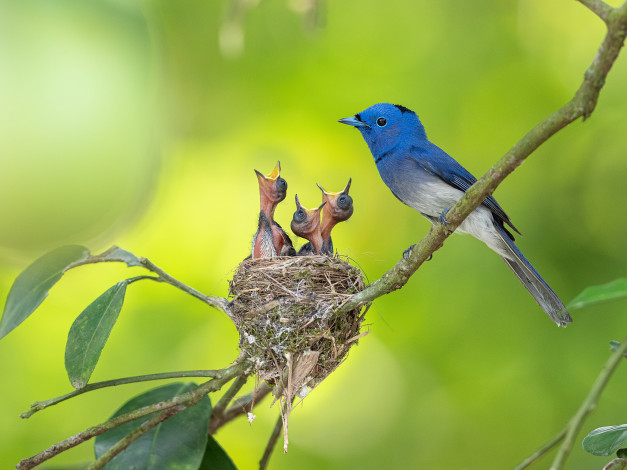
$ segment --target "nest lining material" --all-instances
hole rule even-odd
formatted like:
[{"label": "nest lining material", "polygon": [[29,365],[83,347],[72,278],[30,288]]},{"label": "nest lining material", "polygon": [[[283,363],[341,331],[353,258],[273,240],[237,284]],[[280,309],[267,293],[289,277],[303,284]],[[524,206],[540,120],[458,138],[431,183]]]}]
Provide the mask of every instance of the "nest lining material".
[{"label": "nest lining material", "polygon": [[[290,402],[298,392],[306,387],[313,388],[329,374],[342,362],[349,350],[363,334],[359,332],[365,312],[359,308],[341,315],[333,315],[334,311],[356,293],[365,287],[361,271],[340,257],[316,256],[299,256],[268,259],[247,259],[241,263],[230,284],[230,294],[232,298],[232,318],[240,334],[240,346],[243,352],[254,361],[259,377],[270,382],[281,383],[282,395]],[[281,382],[288,368],[288,385]]]}]

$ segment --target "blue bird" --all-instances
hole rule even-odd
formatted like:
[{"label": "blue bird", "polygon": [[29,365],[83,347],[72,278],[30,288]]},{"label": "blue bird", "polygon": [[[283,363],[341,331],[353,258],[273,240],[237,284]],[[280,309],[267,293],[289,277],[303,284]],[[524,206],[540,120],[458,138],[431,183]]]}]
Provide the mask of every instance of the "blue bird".
[{"label": "blue bird", "polygon": [[[356,127],[361,133],[371,152],[383,181],[400,201],[416,210],[433,223],[439,221],[446,223],[445,215],[450,208],[476,180],[472,174],[440,148],[428,140],[424,128],[416,114],[404,106],[380,102],[353,116],[338,121]],[[540,306],[558,326],[564,326],[572,320],[563,303],[514,243],[514,237],[505,225],[520,234],[502,208],[491,195],[456,228],[458,232],[467,233],[482,241],[500,256]]]}]

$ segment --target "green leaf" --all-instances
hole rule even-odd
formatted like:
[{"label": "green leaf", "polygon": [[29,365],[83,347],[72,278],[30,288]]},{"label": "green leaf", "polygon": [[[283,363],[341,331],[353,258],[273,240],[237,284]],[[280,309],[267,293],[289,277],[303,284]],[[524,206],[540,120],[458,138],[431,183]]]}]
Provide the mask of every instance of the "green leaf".
[{"label": "green leaf", "polygon": [[[139,438],[117,456],[106,466],[107,470],[162,470],[197,470],[201,463],[208,439],[208,429],[212,408],[210,399],[207,395],[197,404],[178,413],[171,418],[163,422]],[[197,386],[193,383],[172,383],[149,391],[130,400],[115,413],[113,417],[165,400],[189,391]],[[97,437],[95,441],[95,454],[98,458],[117,442],[136,428],[150,417],[144,417],[115,428]]]},{"label": "green leaf", "polygon": [[229,456],[213,437],[209,436],[202,461],[198,470],[237,470],[237,468]]},{"label": "green leaf", "polygon": [[569,310],[573,310],[604,302],[611,300],[621,299],[627,296],[627,278],[621,278],[611,282],[597,286],[593,286],[587,287],[582,291],[572,300],[570,302],[566,308]]},{"label": "green leaf", "polygon": [[627,443],[627,424],[622,425],[597,428],[588,434],[584,439],[582,443],[584,450],[595,455],[600,455],[605,456],[613,453]]},{"label": "green leaf", "polygon": [[16,279],[9,292],[0,324],[0,340],[25,320],[43,301],[47,297],[49,289],[59,280],[68,268],[74,263],[85,260],[89,255],[89,250],[83,246],[71,245],[58,248],[42,256],[23,271]]},{"label": "green leaf", "polygon": [[622,448],[617,450],[617,457],[625,459],[627,459],[627,448]]},{"label": "green leaf", "polygon": [[72,386],[79,389],[85,386],[89,380],[122,307],[128,282],[124,280],[111,287],[94,301],[76,318],[69,331],[65,354],[65,366]]}]

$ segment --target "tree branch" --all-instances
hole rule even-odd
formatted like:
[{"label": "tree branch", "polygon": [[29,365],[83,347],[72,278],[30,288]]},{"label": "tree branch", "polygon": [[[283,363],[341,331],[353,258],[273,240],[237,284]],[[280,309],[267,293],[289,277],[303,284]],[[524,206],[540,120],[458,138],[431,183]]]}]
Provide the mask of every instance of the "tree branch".
[{"label": "tree branch", "polygon": [[[595,107],[606,77],[618,55],[627,35],[627,1],[621,7],[611,9],[606,15],[607,33],[592,63],[585,73],[583,81],[572,100],[538,124],[519,141],[474,184],[468,189],[460,200],[451,208],[446,217],[448,222],[446,226],[440,223],[433,224],[429,232],[411,251],[407,259],[403,256],[397,264],[380,278],[352,297],[336,311],[338,314],[347,312],[368,303],[381,296],[403,287],[416,271],[444,242],[472,211],[478,207],[487,196],[491,195],[501,182],[511,173],[537,148],[560,130],[580,117],[584,119],[590,116]],[[582,0],[584,4],[596,12],[602,3],[594,0]]]},{"label": "tree branch", "polygon": [[43,401],[35,402],[30,405],[30,409],[19,416],[24,419],[30,418],[33,414],[46,408],[87,392],[103,388],[133,383],[148,381],[187,377],[210,377],[215,378],[220,376],[223,370],[193,370],[191,371],[181,371],[144,375],[115,379],[99,382],[89,384],[82,388],[54,398]]},{"label": "tree branch", "polygon": [[247,361],[242,361],[225,369],[221,370],[219,376],[202,384],[196,388],[176,397],[123,414],[68,438],[29,458],[23,460],[16,466],[16,470],[23,470],[30,469],[71,448],[120,425],[148,415],[155,412],[181,406],[185,408],[196,404],[205,396],[220,389],[223,385],[237,376],[246,373],[252,365]]},{"label": "tree branch", "polygon": [[161,280],[175,287],[215,308],[224,312],[230,317],[232,316],[230,304],[227,300],[221,297],[215,297],[206,295],[189,286],[186,285],[171,276],[146,258],[143,257],[139,259],[142,266],[158,275]]},{"label": "tree branch", "polygon": [[243,375],[238,377],[237,377],[231,386],[215,405],[212,409],[212,417],[215,413],[215,415],[219,416],[223,415],[226,408],[234,397],[245,384],[248,378],[248,375]]},{"label": "tree branch", "polygon": [[149,420],[144,422],[134,430],[119,441],[110,448],[94,462],[88,466],[86,470],[100,470],[116,456],[125,449],[133,442],[146,433],[167,419],[173,416],[177,413],[185,409],[185,406],[177,406],[165,410],[159,413]]},{"label": "tree branch", "polygon": [[601,0],[577,0],[581,3],[602,19],[604,21],[605,21],[613,9],[610,5]]},{"label": "tree branch", "polygon": [[557,453],[550,470],[559,470],[563,468],[566,459],[572,448],[575,439],[587,415],[593,411],[596,407],[600,396],[614,371],[623,358],[623,356],[627,351],[627,337],[625,337],[619,347],[611,355],[601,370],[588,395],[567,426],[567,430],[564,441]]},{"label": "tree branch", "polygon": [[140,276],[131,279],[130,282],[142,279],[149,279],[160,282],[164,282],[174,286],[190,295],[195,297],[211,306],[224,312],[230,317],[231,313],[230,303],[225,298],[206,295],[179,281],[171,276],[146,258],[139,257],[129,252],[114,245],[100,254],[90,254],[83,259],[68,266],[66,270],[88,264],[92,264],[106,262],[124,262],[127,266],[131,267],[135,266],[142,267],[158,275],[158,277]]},{"label": "tree branch", "polygon": [[231,407],[221,414],[215,413],[215,407],[211,419],[209,429],[209,434],[215,434],[220,427],[239,416],[249,412],[266,397],[272,389],[265,381],[250,393],[239,398],[234,401]]},{"label": "tree branch", "polygon": [[627,352],[627,336],[618,347],[614,349],[612,353],[602,368],[587,396],[575,414],[569,421],[563,430],[515,468],[515,470],[523,470],[529,466],[561,442],[563,442],[551,466],[551,470],[558,470],[562,469],[565,461],[572,448],[573,443],[587,415],[593,411],[596,407],[599,399],[612,374]]},{"label": "tree branch", "polygon": [[283,426],[283,419],[282,414],[280,414],[268,442],[261,459],[260,460],[260,470],[266,470],[271,456],[281,433]]},{"label": "tree branch", "polygon": [[565,428],[530,456],[526,459],[520,464],[513,469],[515,470],[524,470],[545,454],[547,453],[560,443],[566,435],[567,429]]}]

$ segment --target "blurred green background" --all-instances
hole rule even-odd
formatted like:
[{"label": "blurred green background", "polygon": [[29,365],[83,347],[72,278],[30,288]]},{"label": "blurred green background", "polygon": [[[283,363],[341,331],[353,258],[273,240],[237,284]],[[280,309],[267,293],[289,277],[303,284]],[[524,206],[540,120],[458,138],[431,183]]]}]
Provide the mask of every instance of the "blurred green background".
[{"label": "blurred green background", "polygon": [[[576,1],[327,1],[312,10],[310,1],[121,1],[1,0],[0,15],[0,297],[4,300],[15,276],[39,255],[62,244],[81,243],[98,253],[113,244],[149,258],[172,275],[206,293],[226,296],[228,278],[249,250],[259,208],[255,168],[267,174],[279,159],[290,189],[275,218],[289,226],[296,191],[305,206],[318,205],[321,196],[314,183],[339,191],[352,176],[355,216],[333,232],[336,248],[359,264],[371,281],[379,277],[428,231],[429,223],[395,199],[382,182],[360,133],[335,122],[380,101],[398,102],[418,112],[431,139],[479,176],[534,125],[571,98],[604,35],[603,23]],[[273,469],[417,468],[510,469],[560,430],[582,401],[608,354],[608,341],[625,336],[625,303],[613,303],[573,313],[575,323],[565,329],[556,329],[499,258],[471,237],[453,236],[402,290],[379,299],[366,316],[370,334],[353,349],[346,363],[315,390],[291,416],[289,453],[273,455]],[[623,217],[627,168],[627,58],[624,50],[610,75],[591,119],[573,124],[546,143],[497,190],[496,197],[523,233],[518,245],[566,302],[585,287],[627,275],[627,218]],[[0,342],[0,461],[2,469],[110,416],[126,399],[153,386],[146,383],[90,393],[21,421],[18,416],[30,404],[71,390],[63,365],[65,337],[73,320],[94,298],[130,272],[120,265],[87,266],[69,272],[33,316]],[[163,371],[224,367],[238,355],[236,330],[224,315],[167,286],[140,282],[130,287],[125,305],[91,381]],[[215,436],[242,470],[256,467],[279,410],[264,401],[252,426],[240,418]],[[588,431],[600,426],[625,423],[627,364],[621,365],[595,412],[586,422],[568,463],[571,469],[601,468],[607,460],[585,454],[578,443]],[[89,443],[52,460],[50,468],[89,461],[93,452]]]}]

